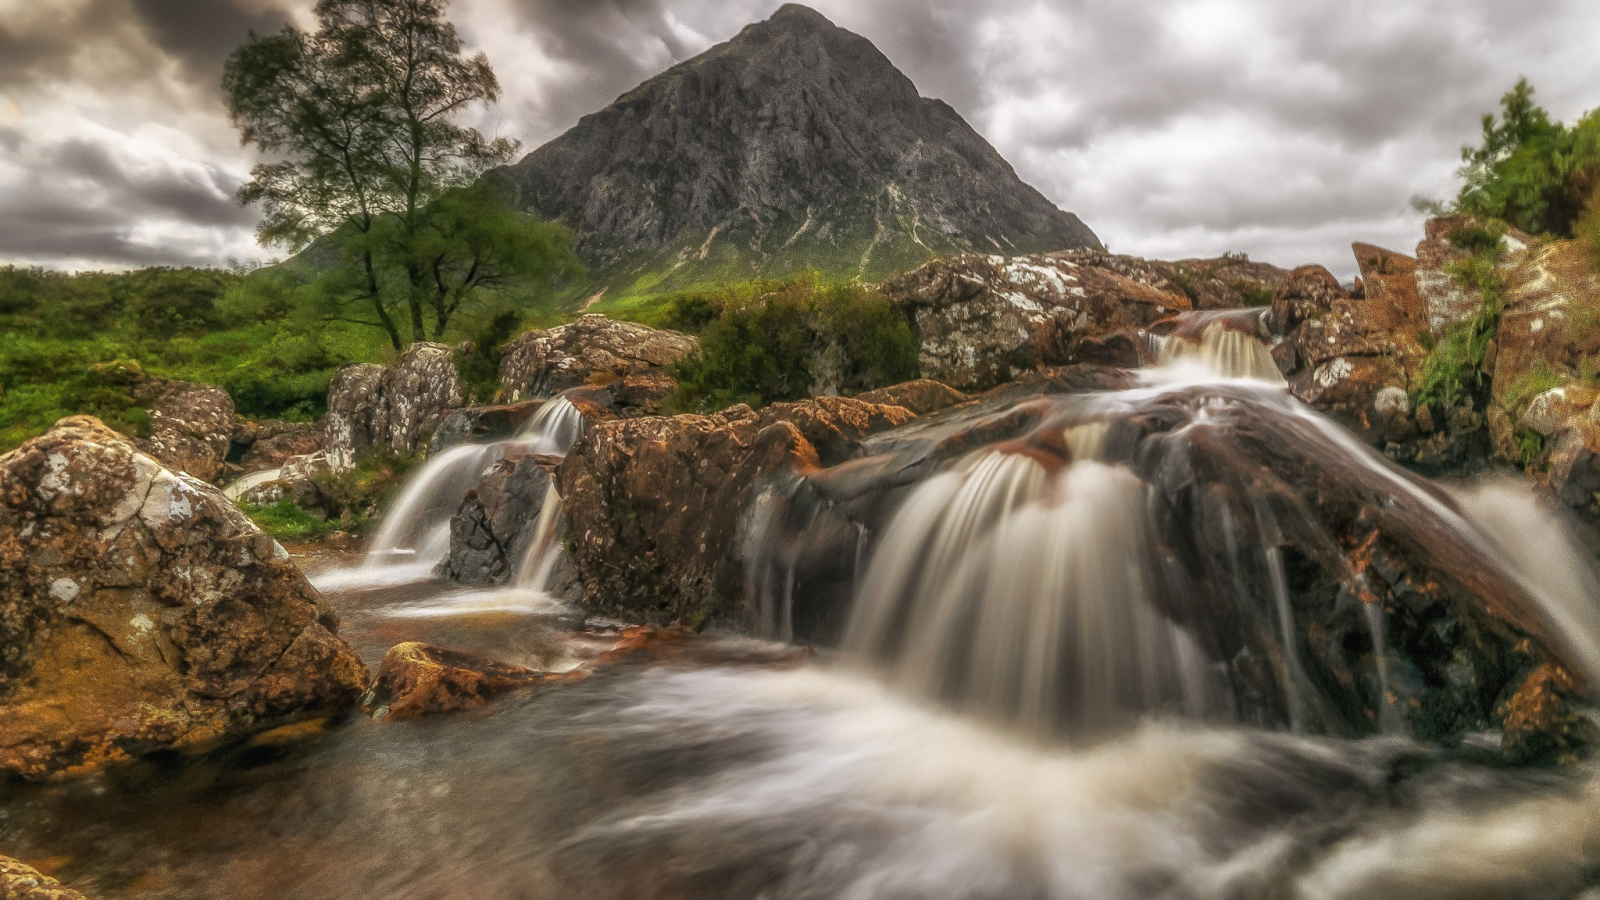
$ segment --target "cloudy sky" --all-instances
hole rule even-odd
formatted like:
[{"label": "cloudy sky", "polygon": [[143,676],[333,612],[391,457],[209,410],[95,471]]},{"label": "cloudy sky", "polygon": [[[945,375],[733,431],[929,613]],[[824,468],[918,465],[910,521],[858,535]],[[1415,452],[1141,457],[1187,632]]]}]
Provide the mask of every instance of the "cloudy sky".
[{"label": "cloudy sky", "polygon": [[[1116,251],[1169,258],[1239,251],[1286,266],[1318,261],[1348,277],[1353,239],[1409,249],[1421,234],[1410,197],[1450,195],[1460,144],[1477,139],[1478,119],[1520,75],[1528,76],[1551,112],[1569,120],[1600,104],[1600,6],[1589,0],[817,0],[812,6],[873,41],[929,95],[949,101],[1049,198],[1077,213]],[[252,161],[225,119],[217,86],[224,57],[249,33],[307,21],[311,0],[0,0],[0,261],[74,269],[167,264],[218,264],[272,256],[252,241],[253,215],[232,200]],[[506,96],[476,124],[534,148],[660,69],[690,57],[774,11],[778,0],[454,0],[452,14],[468,44],[489,54]]]}]

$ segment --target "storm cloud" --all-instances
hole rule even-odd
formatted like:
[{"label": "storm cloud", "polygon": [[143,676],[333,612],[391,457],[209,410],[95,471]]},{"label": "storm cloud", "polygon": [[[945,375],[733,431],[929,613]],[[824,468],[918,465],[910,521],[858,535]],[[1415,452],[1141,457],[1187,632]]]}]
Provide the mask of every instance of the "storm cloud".
[{"label": "storm cloud", "polygon": [[[1354,270],[1348,246],[1357,239],[1407,249],[1421,234],[1410,197],[1452,195],[1460,145],[1476,141],[1479,118],[1519,76],[1528,76],[1551,112],[1570,120],[1600,103],[1600,63],[1588,46],[1600,27],[1600,8],[1580,0],[1365,0],[1129,2],[1097,0],[814,0],[813,7],[873,41],[929,95],[945,99],[985,135],[1031,184],[1090,224],[1115,251],[1172,258],[1238,251],[1285,266],[1318,261],[1346,276]],[[308,0],[0,0],[0,261],[78,268],[154,264],[211,264],[272,253],[252,242],[253,216],[231,200],[253,161],[225,119],[217,86],[224,58],[248,34],[308,21]],[[533,148],[662,69],[696,54],[776,10],[775,0],[455,0],[451,13],[468,44],[489,54],[505,90],[501,105],[476,113],[475,125]]]}]

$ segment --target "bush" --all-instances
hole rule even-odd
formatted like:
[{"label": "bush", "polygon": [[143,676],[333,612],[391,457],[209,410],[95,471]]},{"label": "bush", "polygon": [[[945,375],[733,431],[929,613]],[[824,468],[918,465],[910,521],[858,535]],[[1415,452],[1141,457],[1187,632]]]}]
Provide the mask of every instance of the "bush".
[{"label": "bush", "polygon": [[1462,149],[1464,183],[1454,208],[1481,218],[1502,220],[1529,234],[1571,238],[1578,218],[1600,183],[1600,111],[1592,112],[1570,126],[1554,119],[1534,102],[1534,91],[1524,78],[1502,98],[1499,118],[1492,114],[1482,117],[1483,144]]},{"label": "bush", "polygon": [[457,370],[467,385],[472,398],[479,403],[493,402],[501,390],[499,370],[505,343],[520,332],[521,315],[513,310],[502,310],[492,315],[470,333],[471,350],[457,358]]},{"label": "bush", "polygon": [[1240,295],[1246,306],[1255,307],[1271,306],[1275,292],[1271,287],[1247,280],[1241,280],[1233,282],[1232,286]]},{"label": "bush", "polygon": [[917,377],[917,344],[908,326],[897,318],[889,301],[878,292],[855,283],[820,285],[810,279],[781,283],[758,283],[730,288],[715,296],[675,300],[676,315],[697,316],[716,310],[700,331],[700,351],[675,367],[681,388],[670,406],[683,411],[711,411],[742,402],[754,407],[806,397],[819,390],[853,393]]},{"label": "bush", "polygon": [[336,520],[345,530],[364,531],[378,520],[386,504],[400,487],[409,473],[422,463],[421,454],[396,452],[381,446],[357,460],[353,468],[344,472],[319,474],[314,481],[323,500],[323,511],[330,520]]}]

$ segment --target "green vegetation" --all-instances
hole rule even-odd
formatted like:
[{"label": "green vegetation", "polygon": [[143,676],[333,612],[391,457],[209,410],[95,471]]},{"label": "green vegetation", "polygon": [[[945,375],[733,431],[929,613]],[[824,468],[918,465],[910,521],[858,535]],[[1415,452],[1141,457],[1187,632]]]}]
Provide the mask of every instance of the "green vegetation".
[{"label": "green vegetation", "polygon": [[1236,281],[1231,285],[1240,295],[1246,306],[1257,307],[1270,306],[1274,297],[1274,291],[1271,287],[1249,280],[1241,279]]},{"label": "green vegetation", "polygon": [[497,101],[500,87],[484,55],[464,58],[454,26],[444,19],[440,0],[320,0],[314,9],[319,29],[306,33],[290,25],[274,36],[252,36],[226,61],[223,88],[230,115],[243,139],[273,158],[256,166],[239,197],[262,208],[261,243],[309,251],[318,269],[318,293],[329,316],[381,330],[396,351],[409,342],[443,339],[457,313],[482,300],[485,289],[523,283],[544,285],[580,272],[567,231],[512,210],[496,188],[478,179],[486,169],[509,160],[516,146],[505,139],[491,141],[451,120],[473,104]]},{"label": "green vegetation", "polygon": [[750,282],[709,293],[691,292],[674,296],[655,312],[658,324],[700,333],[700,352],[677,366],[680,389],[672,405],[682,411],[711,411],[742,402],[755,406],[807,397],[817,385],[849,394],[914,378],[917,373],[917,346],[909,327],[896,317],[886,297],[857,283],[822,284],[811,278],[786,282]]},{"label": "green vegetation", "polygon": [[1455,230],[1447,239],[1455,246],[1472,249],[1471,255],[1446,267],[1446,272],[1461,285],[1479,295],[1480,307],[1471,319],[1457,325],[1432,347],[1424,366],[1415,399],[1418,404],[1439,404],[1447,411],[1463,398],[1482,390],[1487,384],[1484,364],[1489,344],[1493,341],[1504,305],[1505,284],[1495,267],[1502,253],[1501,234],[1488,229],[1468,227]]},{"label": "green vegetation", "polygon": [[286,498],[269,505],[240,504],[242,510],[265,532],[280,541],[295,542],[316,540],[343,528],[338,521],[320,517],[302,508]]},{"label": "green vegetation", "polygon": [[1529,234],[1573,238],[1575,225],[1600,184],[1600,110],[1593,111],[1571,125],[1555,120],[1534,102],[1534,91],[1524,78],[1502,98],[1500,115],[1484,115],[1482,145],[1462,148],[1464,184],[1454,204],[1454,211],[1503,221]]}]

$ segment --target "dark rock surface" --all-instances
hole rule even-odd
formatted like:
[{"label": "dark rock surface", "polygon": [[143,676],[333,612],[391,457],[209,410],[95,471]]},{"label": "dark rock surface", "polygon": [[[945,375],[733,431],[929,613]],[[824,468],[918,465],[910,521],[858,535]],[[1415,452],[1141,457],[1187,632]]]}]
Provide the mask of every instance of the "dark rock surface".
[{"label": "dark rock surface", "polygon": [[171,473],[92,417],[73,417],[0,459],[0,769],[32,778],[80,772],[161,748],[203,747],[227,736],[300,719],[339,714],[351,708],[366,683],[366,671],[354,649],[336,636],[337,619],[275,541],[261,532],[218,490],[189,476]]},{"label": "dark rock surface", "polygon": [[1099,245],[1090,229],[1019,180],[1011,166],[946,103],[925,98],[869,41],[833,25],[814,10],[791,4],[729,41],[651,79],[509,168],[493,173],[518,206],[561,221],[579,234],[579,252],[599,287],[622,292],[646,275],[653,291],[726,277],[729,272],[768,277],[815,269],[874,278],[911,268],[933,256],[975,251],[1015,254]]},{"label": "dark rock surface", "polygon": [[513,575],[535,539],[540,516],[553,478],[552,470],[562,462],[559,458],[539,456],[514,448],[488,469],[474,489],[468,492],[459,509],[450,520],[450,553],[445,565],[444,576],[461,583],[475,585],[504,584]]},{"label": "dark rock surface", "polygon": [[435,431],[429,443],[428,452],[432,456],[462,443],[486,443],[510,438],[517,433],[543,404],[543,399],[511,404],[465,407],[449,414]]}]

